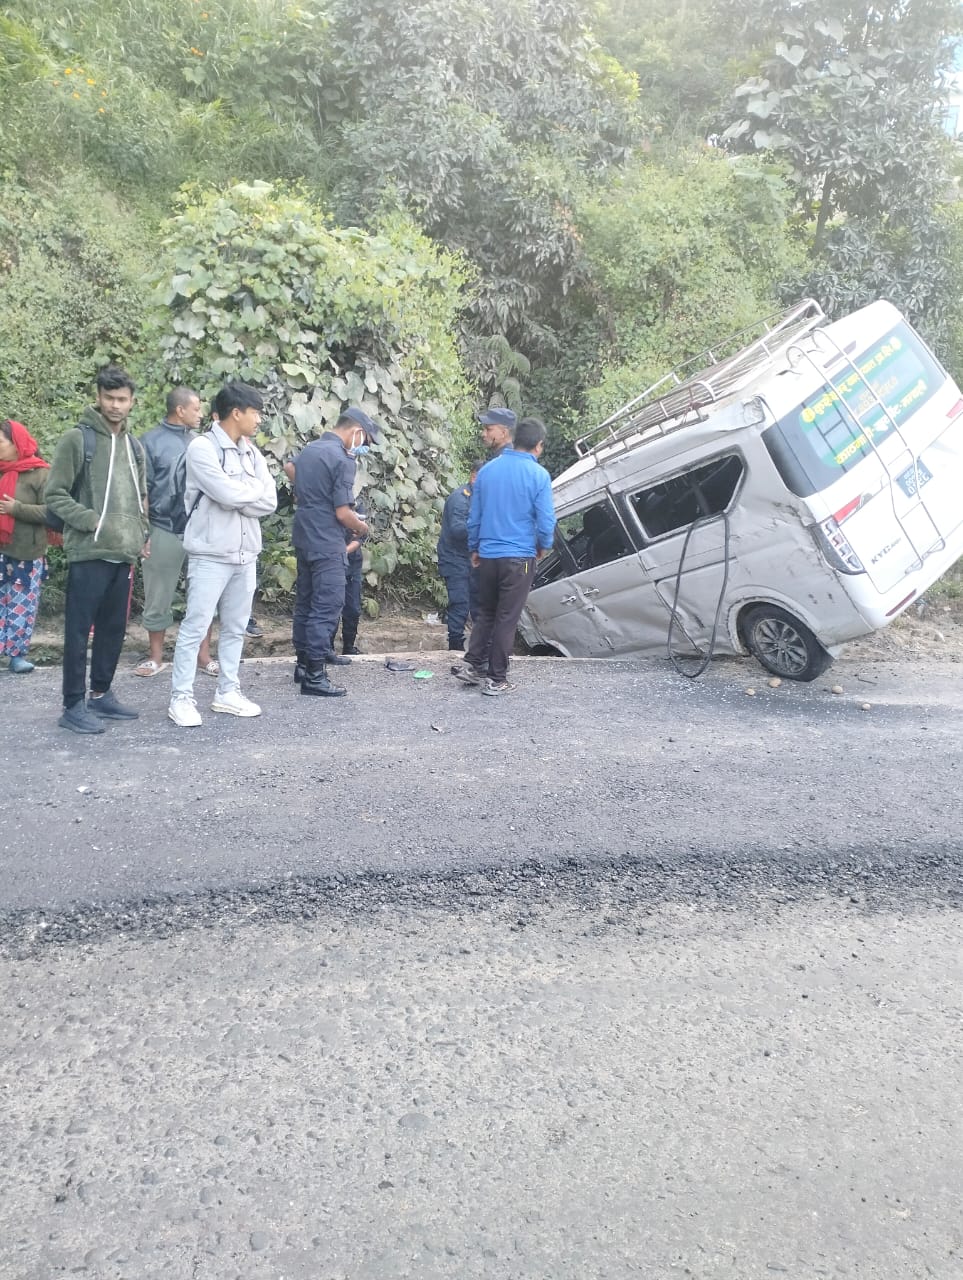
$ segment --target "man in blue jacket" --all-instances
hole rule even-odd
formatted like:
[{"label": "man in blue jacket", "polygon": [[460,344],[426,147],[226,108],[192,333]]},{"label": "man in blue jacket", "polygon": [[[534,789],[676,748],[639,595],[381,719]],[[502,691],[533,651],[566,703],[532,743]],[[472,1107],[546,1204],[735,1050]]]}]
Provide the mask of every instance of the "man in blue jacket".
[{"label": "man in blue jacket", "polygon": [[546,432],[543,422],[535,418],[524,418],[517,424],[513,445],[484,466],[475,479],[468,521],[468,544],[472,562],[479,570],[479,608],[465,662],[452,668],[452,674],[468,685],[483,685],[483,693],[494,697],[515,688],[507,679],[508,665],[518,621],[531,587],[536,564],[553,546],[555,519],[550,477],[538,460],[543,450]]},{"label": "man in blue jacket", "polygon": [[483,463],[479,461],[472,464],[468,483],[454,490],[446,500],[442,518],[441,531],[437,546],[439,572],[445,582],[448,600],[447,609],[448,643],[449,650],[463,651],[465,644],[465,626],[469,615],[474,620],[477,608],[474,576],[468,544],[468,517],[475,478]]}]

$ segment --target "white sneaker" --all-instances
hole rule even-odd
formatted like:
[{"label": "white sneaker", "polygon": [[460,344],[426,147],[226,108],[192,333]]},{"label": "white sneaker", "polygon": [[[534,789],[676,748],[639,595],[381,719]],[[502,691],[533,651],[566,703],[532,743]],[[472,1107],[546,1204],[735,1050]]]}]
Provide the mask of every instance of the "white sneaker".
[{"label": "white sneaker", "polygon": [[212,711],[229,714],[240,717],[256,717],[261,715],[261,709],[259,705],[248,699],[237,689],[224,694],[217,694],[211,705]]},{"label": "white sneaker", "polygon": [[194,698],[187,695],[179,695],[172,698],[168,711],[168,718],[179,727],[199,727],[202,723],[202,718],[197,710]]}]

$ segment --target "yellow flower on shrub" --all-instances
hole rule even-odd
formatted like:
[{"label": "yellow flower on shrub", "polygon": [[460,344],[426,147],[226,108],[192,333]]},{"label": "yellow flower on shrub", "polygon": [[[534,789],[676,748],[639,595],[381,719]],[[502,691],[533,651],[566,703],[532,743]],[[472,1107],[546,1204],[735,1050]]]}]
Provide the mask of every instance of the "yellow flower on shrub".
[{"label": "yellow flower on shrub", "polygon": [[86,83],[90,86],[94,86],[96,82],[93,78],[88,78]]},{"label": "yellow flower on shrub", "polygon": [[69,76],[73,73],[72,68],[68,67],[63,71],[65,75]]}]

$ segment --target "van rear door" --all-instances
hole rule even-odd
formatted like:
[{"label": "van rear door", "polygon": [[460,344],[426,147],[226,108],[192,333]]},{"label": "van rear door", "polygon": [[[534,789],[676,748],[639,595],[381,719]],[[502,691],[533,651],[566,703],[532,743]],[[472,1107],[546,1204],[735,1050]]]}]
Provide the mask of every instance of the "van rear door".
[{"label": "van rear door", "polygon": [[889,592],[933,554],[941,551],[963,520],[963,426],[961,394],[911,328],[886,307],[887,326],[879,339],[850,357],[829,342],[830,331],[816,347],[827,379],[762,433],[764,441],[785,483],[800,498],[818,497],[830,513],[822,522],[823,531],[834,545],[843,546],[854,571],[864,571],[879,593]]}]

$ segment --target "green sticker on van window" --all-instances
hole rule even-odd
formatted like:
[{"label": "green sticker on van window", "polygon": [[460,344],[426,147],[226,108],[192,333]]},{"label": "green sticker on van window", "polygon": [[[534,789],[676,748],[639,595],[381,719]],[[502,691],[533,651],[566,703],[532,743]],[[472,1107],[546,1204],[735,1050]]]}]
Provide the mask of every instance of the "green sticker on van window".
[{"label": "green sticker on van window", "polygon": [[845,470],[848,464],[885,438],[892,428],[906,418],[930,396],[935,388],[931,381],[928,369],[912,346],[903,341],[899,333],[893,331],[879,346],[856,358],[852,372],[837,380],[834,387],[824,387],[818,399],[803,406],[798,415],[798,424],[822,463]]}]

